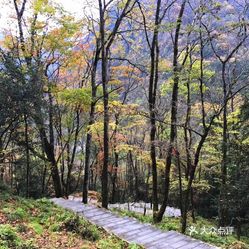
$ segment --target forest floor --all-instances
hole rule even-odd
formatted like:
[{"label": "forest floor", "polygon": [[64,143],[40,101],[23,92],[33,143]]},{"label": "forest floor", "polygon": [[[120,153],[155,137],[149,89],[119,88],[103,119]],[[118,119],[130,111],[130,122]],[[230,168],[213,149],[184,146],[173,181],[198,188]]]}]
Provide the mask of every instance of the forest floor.
[{"label": "forest floor", "polygon": [[50,249],[58,248],[63,249],[126,249],[130,248],[134,249],[139,247],[134,245],[130,245],[118,238],[112,235],[108,234],[103,230],[71,212],[57,206],[56,206],[46,199],[34,200],[22,198],[14,196],[7,192],[0,189],[0,249]]}]

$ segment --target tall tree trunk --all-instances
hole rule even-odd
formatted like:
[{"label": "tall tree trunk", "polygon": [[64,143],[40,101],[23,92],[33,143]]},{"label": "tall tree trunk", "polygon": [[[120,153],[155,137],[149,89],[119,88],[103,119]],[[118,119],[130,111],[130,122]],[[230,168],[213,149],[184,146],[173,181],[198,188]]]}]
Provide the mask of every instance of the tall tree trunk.
[{"label": "tall tree trunk", "polygon": [[190,127],[191,111],[192,111],[191,104],[191,100],[190,83],[191,79],[192,63],[191,52],[190,55],[190,62],[188,78],[187,83],[187,109],[185,122],[184,137],[185,145],[185,149],[187,160],[186,170],[185,174],[185,178],[188,180],[190,170],[192,162],[191,154],[190,152],[192,141],[191,136],[191,132],[187,129]]},{"label": "tall tree trunk", "polygon": [[[80,129],[80,115],[79,110],[77,110],[76,115],[76,128],[74,137],[74,141],[72,153],[71,158],[69,156],[68,170],[67,174],[66,187],[65,196],[66,194],[67,198],[70,192],[70,188],[71,176],[73,168],[76,153],[78,137]],[[70,149],[68,152],[70,153]],[[69,142],[68,143],[69,145]]]},{"label": "tall tree trunk", "polygon": [[223,93],[223,106],[224,104],[223,113],[223,121],[222,148],[222,152],[221,173],[221,185],[219,201],[219,225],[223,227],[223,226],[227,225],[227,201],[226,192],[227,172],[227,164],[228,160],[227,156],[228,146],[228,137],[227,128],[228,130],[227,123],[227,90],[225,74],[226,67],[226,63],[222,63],[222,73]]},{"label": "tall tree trunk", "polygon": [[[186,232],[187,222],[187,215],[189,204],[189,197],[191,193],[192,185],[194,178],[196,169],[199,163],[200,154],[205,141],[208,135],[211,126],[210,124],[205,130],[204,134],[202,136],[200,141],[199,142],[195,153],[193,165],[192,163],[191,167],[188,182],[187,188],[185,194],[184,207],[182,217],[182,229],[181,227],[182,233],[184,233]],[[211,121],[211,125],[212,124],[213,121]],[[213,120],[215,118],[211,119]]]},{"label": "tall tree trunk", "polygon": [[[61,197],[63,194],[61,183],[60,175],[59,172],[56,159],[55,158],[54,149],[54,145],[49,142],[47,137],[46,130],[44,126],[44,121],[43,123],[42,116],[38,114],[42,112],[38,106],[36,106],[37,108],[37,114],[34,118],[37,126],[39,130],[41,140],[44,153],[46,154],[47,159],[50,164],[51,174],[53,182],[55,193],[56,197]],[[53,124],[52,123],[48,124],[51,126]],[[51,129],[51,127],[50,126],[50,131]],[[51,137],[51,132],[50,135]]]},{"label": "tall tree trunk", "polygon": [[102,5],[102,0],[99,0],[100,22],[100,31],[101,43],[102,75],[102,84],[103,92],[104,100],[103,98],[104,108],[104,131],[103,144],[104,156],[102,172],[102,180],[101,178],[102,186],[102,207],[107,208],[108,206],[108,175],[109,153],[109,100],[109,96],[107,87],[108,81],[108,48],[106,47],[105,40],[105,9],[104,11],[105,6]]},{"label": "tall tree trunk", "polygon": [[104,142],[103,140],[104,148],[104,159],[102,173],[102,207],[107,208],[108,206],[108,175],[109,153],[109,99],[108,86],[107,88],[108,82],[108,58],[110,49],[124,17],[132,10],[136,2],[137,1],[127,0],[125,3],[123,8],[120,12],[120,14],[117,18],[113,28],[108,36],[106,36],[105,27],[105,14],[107,11],[107,6],[113,1],[105,1],[99,0],[99,25],[100,33],[102,65],[102,84],[104,100],[103,99],[104,105]]},{"label": "tall tree trunk", "polygon": [[156,218],[156,222],[160,222],[162,219],[168,203],[169,188],[170,182],[170,173],[172,157],[172,152],[175,145],[176,140],[177,136],[177,122],[178,100],[178,89],[179,79],[178,56],[178,44],[180,32],[182,21],[182,17],[184,12],[186,1],[187,0],[183,0],[181,6],[177,20],[174,43],[173,66],[173,89],[172,93],[171,112],[171,119],[170,138],[170,142],[168,147],[167,154],[165,172],[165,176],[164,197],[163,202]]},{"label": "tall tree trunk", "polygon": [[120,14],[117,18],[113,28],[108,36],[106,35],[105,28],[105,14],[107,11],[107,6],[113,1],[105,1],[99,0],[99,18],[100,16],[99,24],[100,34],[102,65],[102,78],[101,76],[103,92],[104,100],[103,98],[104,106],[104,142],[103,140],[104,148],[104,157],[102,173],[102,207],[107,208],[108,206],[108,175],[109,153],[109,103],[108,82],[108,58],[110,49],[124,17],[130,12],[135,5],[136,1],[128,0],[125,3],[123,8],[120,13]]},{"label": "tall tree trunk", "polygon": [[181,168],[180,155],[177,149],[176,152],[176,157],[178,172],[179,189],[179,205],[181,213],[182,216],[183,210],[183,196],[182,181],[182,173]]},{"label": "tall tree trunk", "polygon": [[90,111],[88,126],[85,151],[85,165],[83,183],[83,198],[82,202],[86,204],[88,201],[89,178],[90,167],[91,149],[92,139],[92,135],[90,131],[90,127],[94,124],[95,115],[96,95],[96,72],[100,54],[99,42],[98,38],[96,42],[96,47],[95,56],[92,67],[91,77],[92,99]]},{"label": "tall tree trunk", "polygon": [[116,148],[117,148],[117,131],[119,123],[119,114],[116,114],[115,117],[115,127],[113,135],[114,139],[114,173],[112,181],[112,203],[115,203],[116,193],[116,187],[117,175],[119,163],[119,155]]},{"label": "tall tree trunk", "polygon": [[153,205],[153,217],[155,218],[156,214],[158,210],[158,193],[157,172],[156,149],[155,145],[156,131],[156,119],[155,115],[157,90],[158,78],[158,71],[159,55],[158,34],[160,14],[161,0],[157,0],[157,5],[154,31],[153,38],[150,50],[150,56],[151,62],[150,69],[149,92],[149,99],[150,121],[150,152],[152,172],[152,189],[153,195],[152,193]]}]

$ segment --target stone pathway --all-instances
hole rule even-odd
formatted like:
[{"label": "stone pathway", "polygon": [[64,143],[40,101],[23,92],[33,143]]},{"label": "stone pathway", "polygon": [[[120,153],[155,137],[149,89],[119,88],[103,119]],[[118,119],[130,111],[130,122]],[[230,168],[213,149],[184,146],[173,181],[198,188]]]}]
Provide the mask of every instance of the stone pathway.
[{"label": "stone pathway", "polygon": [[186,249],[213,249],[218,248],[202,242],[174,231],[162,231],[149,224],[145,224],[141,223],[134,218],[126,217],[121,217],[107,210],[91,205],[83,205],[80,201],[68,200],[61,198],[55,198],[51,200],[59,206],[71,210],[79,215],[84,217],[92,223],[104,228],[108,232],[114,234],[127,242],[141,245],[148,249],[175,249],[179,248]]}]

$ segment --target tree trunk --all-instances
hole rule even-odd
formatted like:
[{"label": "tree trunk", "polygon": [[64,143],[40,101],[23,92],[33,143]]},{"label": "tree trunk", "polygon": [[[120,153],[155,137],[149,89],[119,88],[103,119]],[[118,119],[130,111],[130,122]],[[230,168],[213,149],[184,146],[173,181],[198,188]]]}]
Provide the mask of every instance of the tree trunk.
[{"label": "tree trunk", "polygon": [[100,51],[99,44],[99,40],[97,39],[96,43],[96,47],[95,56],[92,68],[91,76],[92,100],[91,104],[89,120],[88,127],[85,149],[85,165],[83,183],[83,197],[82,201],[86,204],[88,201],[89,177],[90,167],[91,148],[92,140],[92,135],[90,131],[90,126],[94,124],[95,114],[95,109],[96,101],[95,103],[96,93],[96,72],[99,59]]},{"label": "tree trunk", "polygon": [[[200,153],[208,134],[211,127],[211,125],[208,125],[210,126],[206,128],[204,133],[199,143],[198,144],[195,154],[194,161],[193,165],[191,166],[188,183],[186,192],[185,193],[185,199],[184,203],[185,203],[182,216],[182,233],[184,233],[186,232],[187,222],[187,215],[189,204],[189,197],[191,193],[192,185],[194,178],[196,169],[199,163]],[[211,123],[212,125],[212,120]]]},{"label": "tree trunk", "polygon": [[104,126],[103,145],[104,155],[102,173],[101,179],[102,187],[102,207],[107,208],[108,206],[108,175],[109,153],[109,106],[108,108],[109,102],[109,96],[107,87],[108,81],[108,64],[107,66],[108,60],[108,49],[106,48],[105,37],[105,9],[104,11],[105,6],[102,5],[102,0],[99,0],[100,25],[101,48],[102,70],[102,76],[101,74],[103,92],[104,100],[103,98],[104,108],[104,121],[103,119]]},{"label": "tree trunk", "polygon": [[50,164],[51,174],[53,182],[55,193],[56,197],[62,197],[63,195],[59,172],[57,165],[57,164],[54,153],[54,147],[48,141],[45,130],[44,126],[39,121],[38,125],[41,139],[42,143],[43,149]]},{"label": "tree trunk", "polygon": [[117,140],[116,135],[117,137],[117,131],[119,123],[119,116],[117,113],[115,116],[115,127],[113,135],[114,139],[114,173],[112,181],[112,203],[115,203],[116,193],[116,187],[117,175],[119,163],[119,156],[116,150],[117,146]]},{"label": "tree trunk", "polygon": [[[69,156],[68,170],[66,184],[66,192],[65,194],[67,198],[70,192],[70,189],[71,175],[73,168],[75,158],[77,145],[78,137],[80,129],[80,114],[78,110],[77,109],[76,118],[76,128],[74,137],[74,141],[72,153],[71,158]],[[70,149],[68,152],[70,153]]]},{"label": "tree trunk", "polygon": [[173,89],[172,93],[171,112],[171,119],[170,138],[170,142],[168,147],[167,154],[165,172],[165,176],[164,197],[163,202],[156,218],[156,222],[160,222],[162,219],[168,203],[169,188],[170,182],[170,173],[172,157],[172,152],[176,141],[177,135],[177,122],[178,100],[178,89],[179,79],[178,56],[178,43],[180,32],[182,20],[183,13],[185,8],[186,0],[183,0],[179,13],[177,20],[177,24],[175,34],[174,44],[173,67]]},{"label": "tree trunk", "polygon": [[228,220],[227,213],[227,204],[226,189],[227,169],[227,164],[228,160],[227,156],[228,146],[228,139],[227,128],[228,130],[227,123],[227,90],[226,81],[225,77],[226,63],[222,63],[222,73],[223,93],[223,106],[224,104],[223,113],[223,125],[222,146],[222,152],[221,173],[221,185],[219,203],[219,224],[222,228],[223,227],[228,224],[227,223],[227,218]]},{"label": "tree trunk", "polygon": [[117,19],[111,32],[109,36],[107,37],[105,29],[105,14],[107,11],[107,7],[112,1],[107,2],[105,1],[99,0],[99,19],[100,17],[99,24],[100,34],[102,67],[102,74],[101,76],[103,92],[104,100],[103,98],[104,106],[104,137],[103,142],[104,146],[104,157],[102,173],[102,207],[107,208],[108,206],[108,181],[109,147],[109,103],[108,82],[108,58],[110,49],[113,42],[124,17],[130,12],[137,1],[133,1],[133,4],[131,5],[132,0],[127,0]]},{"label": "tree trunk", "polygon": [[46,161],[43,168],[42,179],[42,192],[41,190],[42,198],[45,194],[45,189],[46,185],[45,187],[46,183],[45,185],[46,181],[47,169]]},{"label": "tree trunk", "polygon": [[117,185],[117,176],[118,164],[119,156],[117,152],[114,152],[114,175],[112,181],[112,203],[115,203],[116,199]]},{"label": "tree trunk", "polygon": [[154,220],[158,209],[158,193],[157,172],[156,149],[155,145],[156,131],[156,119],[155,115],[157,91],[158,77],[159,50],[158,39],[158,31],[160,23],[160,14],[161,0],[157,0],[157,6],[156,11],[153,37],[151,46],[150,51],[150,56],[151,62],[150,69],[149,92],[149,99],[150,121],[150,154],[151,158],[152,176],[152,190],[153,210],[153,214]]},{"label": "tree trunk", "polygon": [[28,128],[27,116],[25,113],[24,117],[25,129],[25,137],[26,153],[26,197],[28,198],[30,195],[30,160],[29,145]]}]

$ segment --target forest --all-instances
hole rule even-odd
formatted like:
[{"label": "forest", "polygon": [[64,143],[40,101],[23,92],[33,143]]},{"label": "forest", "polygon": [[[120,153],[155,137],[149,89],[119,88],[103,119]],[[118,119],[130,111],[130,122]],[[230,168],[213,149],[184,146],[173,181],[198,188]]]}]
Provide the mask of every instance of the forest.
[{"label": "forest", "polygon": [[85,204],[89,202],[89,192],[96,193],[101,206],[107,210],[109,204],[138,202],[150,203],[152,208],[152,223],[161,224],[167,206],[178,208],[181,214],[179,225],[181,233],[187,233],[189,222],[195,222],[198,217],[215,220],[218,227],[233,227],[238,240],[249,237],[249,61],[249,2],[244,0],[108,0],[82,1],[82,10],[77,17],[65,9],[59,0],[3,0],[5,6],[9,8],[8,23],[0,30],[0,185],[8,187],[15,195],[32,199],[59,197],[67,198],[75,193],[79,194]]}]

